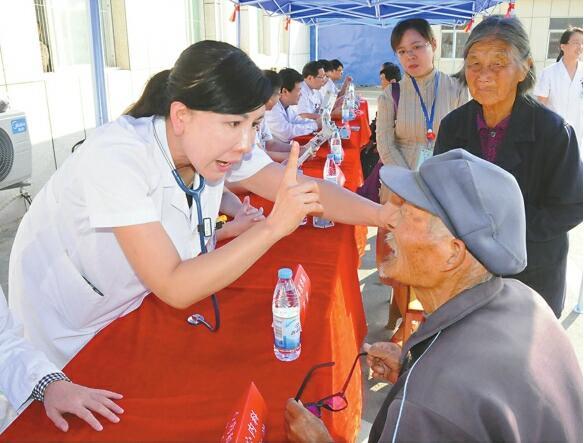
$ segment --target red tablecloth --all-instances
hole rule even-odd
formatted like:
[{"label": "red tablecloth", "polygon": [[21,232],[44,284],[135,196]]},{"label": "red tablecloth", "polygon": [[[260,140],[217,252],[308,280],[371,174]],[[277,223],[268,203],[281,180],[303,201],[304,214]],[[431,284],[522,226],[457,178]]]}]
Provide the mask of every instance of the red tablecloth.
[{"label": "red tablecloth", "polygon": [[[336,361],[335,367],[319,370],[301,397],[305,401],[312,401],[339,390],[366,334],[366,324],[357,275],[359,256],[354,239],[365,236],[362,228],[338,224],[334,228],[323,230],[305,226],[280,241],[237,281],[218,293],[222,323],[220,331],[214,334],[201,327],[187,325],[186,317],[194,311],[212,319],[212,306],[209,298],[186,310],[174,310],[152,295],[148,296],[140,308],[106,327],[66,366],[65,371],[76,383],[121,392],[125,398],[118,403],[126,410],[119,424],[112,424],[102,419],[104,430],[98,433],[75,417],[69,417],[70,429],[66,434],[57,430],[45,415],[42,404],[34,402],[0,438],[7,441],[218,441],[239,399],[251,381],[255,383],[267,402],[268,410],[266,440],[284,441],[283,415],[286,398],[294,396],[305,374],[312,365],[326,361]],[[312,293],[302,334],[302,351],[299,360],[287,363],[278,361],[273,355],[273,335],[271,327],[271,300],[278,267],[294,267],[298,263],[304,266],[312,281]],[[359,427],[362,402],[360,370],[358,366],[347,391],[348,409],[338,413],[322,412],[325,422],[336,440],[354,440]],[[346,159],[343,165],[349,187],[354,189],[362,179],[358,158],[360,144],[355,135],[354,144],[346,143]],[[322,173],[323,161],[320,157],[306,164],[305,170],[312,175]]]}]

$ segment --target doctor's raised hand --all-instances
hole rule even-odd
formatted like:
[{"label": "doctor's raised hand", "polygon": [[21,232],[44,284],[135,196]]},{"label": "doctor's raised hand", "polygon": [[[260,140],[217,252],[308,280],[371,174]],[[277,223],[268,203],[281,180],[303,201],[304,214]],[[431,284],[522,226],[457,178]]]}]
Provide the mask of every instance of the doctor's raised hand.
[{"label": "doctor's raised hand", "polygon": [[322,213],[323,208],[319,200],[319,189],[316,181],[310,179],[298,184],[297,173],[297,164],[299,153],[299,146],[297,142],[294,142],[291,149],[290,154],[276,197],[274,206],[270,214],[267,219],[268,224],[275,230],[277,236],[283,237],[291,233],[296,229],[303,218],[310,213]]}]

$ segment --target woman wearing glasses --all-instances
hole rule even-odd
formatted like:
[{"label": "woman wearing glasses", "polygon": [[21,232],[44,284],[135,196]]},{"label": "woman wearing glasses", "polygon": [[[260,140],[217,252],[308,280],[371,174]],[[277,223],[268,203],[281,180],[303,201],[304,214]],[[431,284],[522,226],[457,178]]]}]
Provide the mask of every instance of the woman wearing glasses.
[{"label": "woman wearing glasses", "polygon": [[563,310],[568,247],[568,231],[582,222],[582,164],[574,131],[560,116],[538,103],[529,93],[535,82],[535,73],[527,34],[518,19],[492,15],[480,23],[471,33],[464,49],[464,65],[461,76],[466,82],[474,100],[454,111],[442,121],[436,145],[436,155],[462,146],[473,154],[494,163],[514,175],[522,191],[525,206],[527,227],[527,266],[525,270],[513,276],[538,292],[546,301],[559,319]]},{"label": "woman wearing glasses", "polygon": [[556,63],[544,69],[541,73],[534,90],[534,94],[538,100],[563,117],[575,130],[581,153],[584,152],[583,145],[583,128],[582,124],[583,116],[583,67],[581,59],[583,50],[583,29],[575,27],[569,27],[562,35],[560,39],[560,51]]},{"label": "woman wearing glasses", "polygon": [[[383,165],[395,165],[415,169],[426,159],[432,156],[434,143],[442,117],[468,101],[468,90],[456,79],[437,70],[434,65],[434,56],[436,49],[436,40],[429,23],[425,19],[414,18],[399,22],[391,32],[391,44],[405,73],[404,77],[396,84],[390,84],[378,98],[377,130],[377,148]],[[393,288],[393,298],[388,327],[393,329],[396,321],[408,298],[408,289],[400,284],[387,281]],[[382,228],[378,234],[377,255],[380,260],[391,252],[386,250],[385,232]],[[382,185],[380,192],[380,203],[386,203],[390,191]],[[398,341],[402,334],[396,332],[395,336]]]},{"label": "woman wearing glasses", "polygon": [[[61,368],[102,328],[139,307],[145,297],[152,292],[164,302],[176,308],[185,308],[232,283],[277,241],[295,230],[306,214],[324,211],[325,216],[343,223],[381,225],[385,209],[328,182],[296,178],[296,161],[291,160],[287,169],[271,161],[263,151],[252,147],[256,130],[263,117],[264,104],[273,93],[270,82],[244,52],[226,43],[205,40],[190,46],[180,56],[172,69],[157,74],[149,81],[141,98],[120,118],[95,130],[83,145],[54,174],[36,197],[18,229],[11,255],[9,277],[11,306],[24,323],[26,335]],[[276,202],[271,214],[223,247],[202,255],[213,237],[225,180],[238,183],[250,191]],[[291,159],[298,155],[297,144],[291,151]],[[194,315],[193,324],[202,320]]]}]

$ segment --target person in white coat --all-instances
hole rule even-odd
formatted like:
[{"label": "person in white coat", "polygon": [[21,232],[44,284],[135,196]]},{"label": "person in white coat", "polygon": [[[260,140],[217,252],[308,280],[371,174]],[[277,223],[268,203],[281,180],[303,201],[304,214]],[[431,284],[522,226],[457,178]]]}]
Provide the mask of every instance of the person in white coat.
[{"label": "person in white coat", "polygon": [[[306,214],[323,212],[327,218],[350,224],[383,225],[387,209],[328,182],[296,176],[297,143],[292,149],[288,167],[275,163],[260,149],[252,149],[256,128],[263,118],[264,104],[272,94],[270,82],[243,51],[224,42],[200,41],[183,51],[172,69],[160,72],[149,81],[141,98],[122,117],[97,129],[54,174],[36,197],[18,229],[11,254],[9,268],[10,304],[25,326],[25,335],[59,367],[63,367],[96,333],[116,319],[138,308],[146,296],[152,293],[170,306],[184,309],[229,285],[240,276],[278,240],[294,231]],[[208,243],[213,236],[225,179],[238,183],[247,190],[275,202],[270,215],[222,247],[206,252]],[[212,332],[219,327],[219,307],[215,303],[215,324],[195,314],[188,319],[192,325],[204,325]]]},{"label": "person in white coat", "polygon": [[[2,288],[0,286],[0,363],[0,390],[6,397],[13,409],[1,407],[4,412],[0,415],[0,433],[15,417],[16,413],[22,411],[32,400],[43,402],[46,413],[56,427],[65,432],[68,430],[68,424],[62,414],[69,413],[76,415],[98,431],[104,429],[92,412],[97,412],[115,424],[120,421],[117,414],[123,413],[123,409],[113,401],[121,399],[122,395],[109,391],[89,388],[74,383],[50,361],[43,353],[36,349],[23,337],[21,325],[15,322],[8,308]],[[3,402],[3,398],[0,394],[0,406]]]},{"label": "person in white coat", "polygon": [[301,84],[301,95],[295,110],[300,117],[315,120],[319,119],[322,106],[322,98],[320,91],[327,78],[325,74],[324,69],[318,61],[310,61],[303,67],[302,74],[304,80]]},{"label": "person in white coat", "polygon": [[286,68],[281,70],[278,74],[282,83],[280,91],[280,98],[271,109],[266,111],[265,116],[265,120],[273,137],[281,142],[289,143],[293,138],[311,133],[318,130],[321,124],[321,119],[313,120],[305,119],[299,116],[294,109],[301,96],[301,86],[303,79],[301,74],[295,70],[290,68]]},{"label": "person in white coat", "polygon": [[326,97],[327,92],[340,97],[344,96],[347,87],[352,81],[352,77],[347,76],[340,87],[337,87],[336,82],[340,82],[343,76],[344,66],[338,59],[330,60],[331,61],[322,59],[318,61],[324,68],[326,79],[324,84],[320,91],[322,98]]},{"label": "person in white coat", "polygon": [[540,101],[562,117],[574,128],[580,149],[581,157],[584,152],[583,141],[583,67],[581,59],[583,50],[583,29],[573,27],[567,29],[560,38],[560,53],[555,64],[549,66],[542,71],[535,86],[534,93]]}]

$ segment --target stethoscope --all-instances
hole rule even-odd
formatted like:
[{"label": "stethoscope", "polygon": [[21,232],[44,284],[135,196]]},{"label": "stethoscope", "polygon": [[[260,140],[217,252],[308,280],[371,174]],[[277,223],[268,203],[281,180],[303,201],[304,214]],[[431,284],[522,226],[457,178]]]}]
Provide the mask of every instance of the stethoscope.
[{"label": "stethoscope", "polygon": [[[157,134],[155,126],[155,118],[152,122],[154,136],[160,150],[169,166],[172,174],[177,184],[182,191],[193,199],[196,207],[198,224],[197,229],[199,235],[201,255],[208,252],[205,240],[205,237],[211,237],[213,230],[212,222],[210,218],[203,218],[201,200],[201,194],[205,187],[205,180],[199,173],[199,185],[194,189],[186,186],[186,185],[180,176],[178,171],[174,166],[163,147]],[[203,325],[212,332],[216,332],[220,326],[220,314],[217,296],[213,293],[211,297],[213,305],[215,320],[215,325],[213,326],[205,320],[204,316],[197,313],[190,315],[187,319],[188,323],[195,326]]]}]

